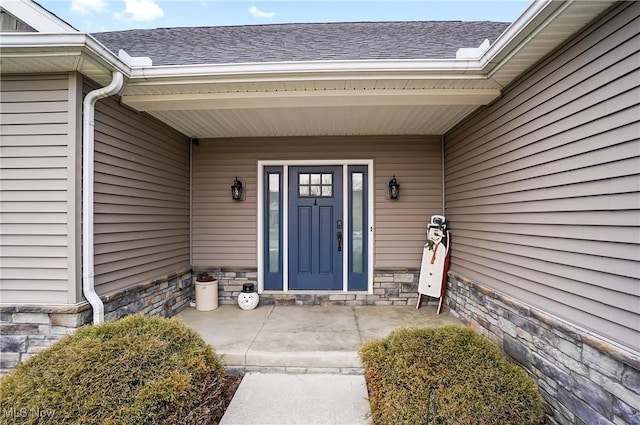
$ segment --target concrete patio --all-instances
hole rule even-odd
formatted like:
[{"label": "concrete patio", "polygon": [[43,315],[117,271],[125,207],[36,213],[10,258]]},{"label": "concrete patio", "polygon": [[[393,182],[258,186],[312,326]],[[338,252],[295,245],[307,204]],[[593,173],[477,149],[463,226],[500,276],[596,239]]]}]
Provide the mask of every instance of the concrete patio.
[{"label": "concrete patio", "polygon": [[309,425],[334,424],[369,425],[371,414],[363,368],[358,356],[361,346],[372,339],[384,337],[399,327],[434,327],[461,323],[447,312],[436,315],[436,305],[425,305],[420,309],[403,306],[293,306],[263,305],[251,311],[243,311],[236,305],[223,305],[215,310],[203,312],[190,308],[181,312],[178,317],[197,331],[221,355],[230,369],[247,372],[219,424],[226,425],[304,424]]},{"label": "concrete patio", "polygon": [[222,356],[229,367],[249,371],[262,371],[298,373],[313,370],[335,373],[361,373],[362,366],[358,357],[358,349],[369,340],[386,336],[393,330],[400,327],[434,327],[461,323],[447,312],[437,315],[435,306],[426,304],[420,309],[398,306],[389,307],[377,306],[285,306],[263,305],[251,311],[243,311],[236,305],[223,305],[214,311],[202,312],[189,308],[181,312],[178,317],[201,334],[205,341],[213,346],[218,354]]}]

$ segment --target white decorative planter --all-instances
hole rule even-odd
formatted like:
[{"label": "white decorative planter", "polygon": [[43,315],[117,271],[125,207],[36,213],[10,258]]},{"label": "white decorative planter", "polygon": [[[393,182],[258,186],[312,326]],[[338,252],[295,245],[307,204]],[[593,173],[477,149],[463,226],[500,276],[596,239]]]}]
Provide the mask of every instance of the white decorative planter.
[{"label": "white decorative planter", "polygon": [[201,281],[195,280],[196,309],[199,311],[210,311],[218,308],[218,280],[214,279],[213,281]]}]

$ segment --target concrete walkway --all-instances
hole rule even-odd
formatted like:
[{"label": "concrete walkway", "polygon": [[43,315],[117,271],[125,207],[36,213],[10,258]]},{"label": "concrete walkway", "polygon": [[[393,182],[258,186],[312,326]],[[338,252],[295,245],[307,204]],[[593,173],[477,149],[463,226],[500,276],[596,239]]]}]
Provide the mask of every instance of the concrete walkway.
[{"label": "concrete walkway", "polygon": [[190,308],[180,313],[179,317],[200,333],[205,341],[212,345],[231,369],[241,369],[246,373],[220,425],[264,425],[323,424],[364,425],[369,424],[370,411],[362,365],[357,355],[362,344],[372,339],[384,337],[397,327],[433,327],[460,323],[448,313],[435,314],[436,306],[425,306],[419,310],[409,307],[360,306],[356,307],[332,306],[261,306],[251,311],[244,311],[235,306],[226,305],[210,312],[200,312]]},{"label": "concrete walkway", "polygon": [[296,374],[280,374],[248,373],[244,377],[239,388],[219,425],[261,425],[272,424],[276,425],[290,424],[313,425],[320,424],[365,425],[369,423],[370,412],[364,375]]}]

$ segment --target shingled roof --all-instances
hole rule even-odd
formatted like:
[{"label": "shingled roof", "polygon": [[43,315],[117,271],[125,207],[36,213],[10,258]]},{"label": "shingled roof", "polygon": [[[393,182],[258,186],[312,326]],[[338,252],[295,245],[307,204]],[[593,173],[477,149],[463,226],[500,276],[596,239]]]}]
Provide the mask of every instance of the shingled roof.
[{"label": "shingled roof", "polygon": [[477,22],[457,21],[416,21],[410,22],[311,23],[305,24],[279,24],[269,25],[167,28],[96,33],[92,35],[114,53],[123,48],[130,56],[150,56],[154,65],[175,65],[329,60],[398,59],[452,59],[460,47],[478,47],[486,38],[492,42],[508,27],[509,23],[482,21]]}]

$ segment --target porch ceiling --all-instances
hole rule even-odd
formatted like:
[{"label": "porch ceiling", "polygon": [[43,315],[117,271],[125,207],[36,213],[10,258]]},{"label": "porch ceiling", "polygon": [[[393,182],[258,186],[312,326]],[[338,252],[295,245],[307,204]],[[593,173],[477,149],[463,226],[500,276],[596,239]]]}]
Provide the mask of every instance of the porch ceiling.
[{"label": "porch ceiling", "polygon": [[337,107],[276,108],[175,111],[151,111],[152,115],[187,135],[200,138],[229,137],[263,137],[357,135],[391,135],[442,134],[473,111],[477,106],[396,106],[392,107],[380,106],[353,106]]},{"label": "porch ceiling", "polygon": [[259,137],[332,135],[442,134],[478,107],[489,103],[500,95],[499,86],[489,81],[393,80],[370,80],[294,81],[280,81],[263,84],[239,83],[217,85],[208,83],[179,86],[171,85],[161,87],[137,86],[134,82],[128,86],[122,98],[123,103],[141,111],[145,111],[189,136],[201,138],[226,137]]}]

